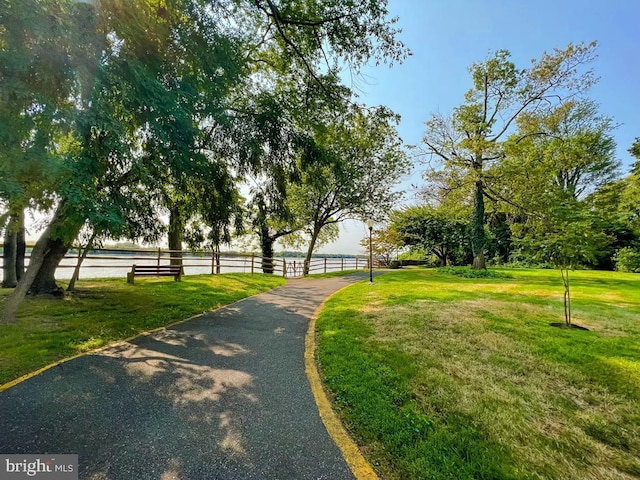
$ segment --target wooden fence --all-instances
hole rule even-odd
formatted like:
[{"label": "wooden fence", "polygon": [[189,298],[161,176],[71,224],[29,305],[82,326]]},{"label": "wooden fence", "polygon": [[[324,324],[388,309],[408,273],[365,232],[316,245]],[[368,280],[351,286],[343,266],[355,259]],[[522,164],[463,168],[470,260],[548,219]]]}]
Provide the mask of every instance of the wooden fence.
[{"label": "wooden fence", "polygon": [[[184,274],[198,274],[206,273],[215,274],[244,272],[253,274],[271,270],[273,274],[289,277],[299,277],[304,275],[304,258],[265,258],[253,253],[217,253],[210,250],[192,251],[178,251],[159,248],[155,249],[128,249],[100,248],[92,249],[84,254],[82,249],[75,248],[70,250],[60,264],[58,272],[61,279],[70,278],[74,270],[79,270],[79,278],[116,277],[125,276],[133,265],[157,265],[182,264]],[[334,271],[354,270],[368,268],[368,257],[357,257],[335,258],[312,257],[308,270],[310,274],[327,273]],[[28,264],[29,255],[27,251],[26,259]]]}]

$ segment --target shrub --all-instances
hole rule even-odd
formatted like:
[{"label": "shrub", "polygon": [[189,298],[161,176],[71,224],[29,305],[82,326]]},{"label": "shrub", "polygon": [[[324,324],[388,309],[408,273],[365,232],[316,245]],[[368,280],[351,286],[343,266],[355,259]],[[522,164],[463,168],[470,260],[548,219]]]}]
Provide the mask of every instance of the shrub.
[{"label": "shrub", "polygon": [[438,272],[442,273],[446,273],[461,277],[468,278],[512,278],[511,275],[493,270],[475,270],[470,267],[444,267],[438,268]]},{"label": "shrub", "polygon": [[615,254],[614,258],[616,265],[616,270],[625,272],[640,273],[640,250],[629,247],[624,247]]},{"label": "shrub", "polygon": [[398,260],[421,260],[425,259],[430,255],[423,249],[417,248],[413,248],[408,251],[400,254]]}]

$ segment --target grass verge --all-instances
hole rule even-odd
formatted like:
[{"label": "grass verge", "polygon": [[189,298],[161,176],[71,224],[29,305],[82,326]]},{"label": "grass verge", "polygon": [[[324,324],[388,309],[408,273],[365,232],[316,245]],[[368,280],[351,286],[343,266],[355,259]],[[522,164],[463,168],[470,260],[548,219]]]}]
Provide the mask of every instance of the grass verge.
[{"label": "grass verge", "polygon": [[588,327],[589,331],[552,328],[550,322],[562,321],[562,287],[558,271],[545,270],[507,270],[509,278],[465,278],[433,270],[406,270],[379,276],[373,286],[363,282],[344,290],[329,300],[317,321],[319,363],[334,405],[374,466],[385,479],[482,479],[531,478],[594,479],[633,478],[640,475],[640,295],[640,275],[609,272],[579,271],[571,275],[575,323]]},{"label": "grass verge", "polygon": [[336,271],[325,273],[312,273],[307,277],[314,278],[330,278],[346,276],[365,271],[366,270],[360,269],[356,270],[355,268],[350,270]]},{"label": "grass verge", "polygon": [[[130,337],[141,332],[164,326],[219,307],[283,284],[283,278],[272,275],[227,274],[186,276],[180,282],[159,278],[136,279],[135,285],[127,284],[124,279],[109,279],[83,280],[73,295],[62,299],[44,298],[28,298],[19,311],[17,324],[0,325],[0,385],[33,371],[55,361],[103,346],[111,342]],[[4,290],[0,296],[0,308],[9,291]]]}]

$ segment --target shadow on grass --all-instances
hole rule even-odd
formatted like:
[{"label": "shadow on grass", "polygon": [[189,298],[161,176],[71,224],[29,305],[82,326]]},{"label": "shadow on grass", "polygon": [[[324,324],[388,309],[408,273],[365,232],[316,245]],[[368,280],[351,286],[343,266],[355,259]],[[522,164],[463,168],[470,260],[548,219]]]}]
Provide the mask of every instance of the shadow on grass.
[{"label": "shadow on grass", "polygon": [[16,324],[0,325],[0,384],[4,383],[50,363],[136,334],[142,331],[153,329],[203,313],[281,284],[285,281],[277,277],[258,275],[229,274],[221,276],[186,276],[181,282],[165,279],[142,279],[134,285],[127,284],[123,279],[88,280],[80,283],[75,294],[61,298],[28,298],[19,311],[19,320]]}]

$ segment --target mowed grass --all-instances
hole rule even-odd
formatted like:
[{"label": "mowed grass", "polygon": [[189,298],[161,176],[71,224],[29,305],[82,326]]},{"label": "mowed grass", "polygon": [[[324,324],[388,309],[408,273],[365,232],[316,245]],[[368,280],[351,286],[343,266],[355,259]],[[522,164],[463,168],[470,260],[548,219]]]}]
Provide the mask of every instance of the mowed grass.
[{"label": "mowed grass", "polygon": [[[310,273],[309,278],[332,278],[346,276],[354,274],[361,272],[366,272],[362,269],[351,269],[349,270],[336,271],[325,273]],[[365,271],[368,272],[368,270]]]},{"label": "mowed grass", "polygon": [[554,328],[549,323],[563,321],[562,286],[559,272],[551,270],[504,270],[511,278],[469,279],[425,269],[393,272],[376,278],[374,286],[361,282],[331,297],[318,319],[318,362],[335,406],[376,470],[386,479],[619,479],[640,477],[640,275],[611,272],[579,271],[572,274],[574,322],[591,329],[587,331]]},{"label": "mowed grass", "polygon": [[[28,298],[19,311],[17,324],[0,325],[0,385],[40,368],[54,361],[85,352],[128,337],[200,314],[260,292],[282,285],[285,281],[280,276],[257,274],[211,275],[184,276],[179,283],[169,278],[148,278],[136,279],[134,286],[121,279],[83,280],[77,284],[77,292],[64,298]],[[3,289],[0,293],[0,309],[9,291]]]}]

